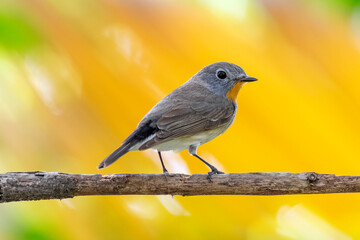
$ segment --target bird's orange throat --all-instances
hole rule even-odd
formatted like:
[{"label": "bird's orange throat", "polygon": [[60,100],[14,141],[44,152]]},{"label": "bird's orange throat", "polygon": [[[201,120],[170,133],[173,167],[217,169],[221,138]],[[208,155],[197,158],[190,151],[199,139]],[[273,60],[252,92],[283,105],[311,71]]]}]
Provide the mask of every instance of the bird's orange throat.
[{"label": "bird's orange throat", "polygon": [[237,82],[230,91],[227,92],[226,96],[233,101],[236,101],[237,96],[241,88],[245,83],[246,82]]}]

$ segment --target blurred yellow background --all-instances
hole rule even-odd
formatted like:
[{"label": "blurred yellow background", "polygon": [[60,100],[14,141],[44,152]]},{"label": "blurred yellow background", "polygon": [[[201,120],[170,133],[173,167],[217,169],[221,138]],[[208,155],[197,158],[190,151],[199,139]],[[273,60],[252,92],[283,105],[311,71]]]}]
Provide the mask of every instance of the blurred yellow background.
[{"label": "blurred yellow background", "polygon": [[[0,5],[0,172],[37,170],[92,174],[131,173],[162,173],[161,166],[156,153],[151,150],[128,153],[109,168],[99,171],[95,167],[129,135],[146,112],[158,101],[187,80],[204,66],[217,61],[232,62],[244,68],[248,75],[258,78],[258,82],[245,85],[238,97],[238,114],[232,127],[222,136],[200,147],[198,153],[221,170],[228,172],[297,172],[310,171],[339,174],[360,174],[360,0],[299,1],[271,0],[204,0],[190,1],[132,0],[124,1],[108,0],[88,1],[24,0],[1,0]],[[326,195],[273,196],[203,196],[199,197],[141,196],[117,196],[81,197],[73,199],[0,204],[0,239],[262,239],[360,239],[360,194],[334,194]],[[185,151],[181,153],[165,153],[164,158],[169,172],[208,173],[207,167]]]}]

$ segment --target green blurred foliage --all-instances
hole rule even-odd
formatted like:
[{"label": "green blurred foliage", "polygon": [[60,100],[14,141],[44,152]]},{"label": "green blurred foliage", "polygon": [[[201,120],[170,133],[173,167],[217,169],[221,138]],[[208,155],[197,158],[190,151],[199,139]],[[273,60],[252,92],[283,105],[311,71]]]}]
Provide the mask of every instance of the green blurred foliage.
[{"label": "green blurred foliage", "polygon": [[24,51],[28,50],[42,43],[42,37],[30,21],[30,20],[26,18],[18,12],[6,11],[0,11],[0,46],[1,46],[9,50]]}]

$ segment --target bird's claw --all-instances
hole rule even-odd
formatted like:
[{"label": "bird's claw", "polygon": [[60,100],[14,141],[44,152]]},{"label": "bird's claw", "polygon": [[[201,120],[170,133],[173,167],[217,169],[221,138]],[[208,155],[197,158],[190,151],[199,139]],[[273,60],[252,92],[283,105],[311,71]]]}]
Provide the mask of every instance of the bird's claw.
[{"label": "bird's claw", "polygon": [[208,178],[211,183],[212,181],[212,175],[219,174],[224,174],[224,172],[217,170],[219,169],[213,168],[215,169],[211,169],[212,171],[208,173]]},{"label": "bird's claw", "polygon": [[169,176],[169,172],[166,170],[164,170],[163,173],[166,181],[168,181],[167,176]]}]

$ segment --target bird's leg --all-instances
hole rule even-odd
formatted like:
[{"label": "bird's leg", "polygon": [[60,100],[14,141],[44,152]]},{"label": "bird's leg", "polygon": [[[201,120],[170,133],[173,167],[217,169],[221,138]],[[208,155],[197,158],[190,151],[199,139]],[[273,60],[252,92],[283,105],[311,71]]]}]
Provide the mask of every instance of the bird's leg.
[{"label": "bird's leg", "polygon": [[201,160],[204,163],[211,169],[211,172],[208,173],[208,178],[211,182],[211,176],[215,174],[224,174],[224,172],[219,171],[217,168],[210,164],[198,155],[197,154],[197,149],[198,145],[190,145],[189,148],[189,153],[194,156]]},{"label": "bird's leg", "polygon": [[211,170],[212,171],[208,173],[208,177],[211,181],[211,176],[215,174],[223,174],[225,173],[218,170],[218,169],[206,161],[198,155],[196,154],[191,154],[194,156],[198,158],[199,159],[208,166]]},{"label": "bird's leg", "polygon": [[163,171],[164,176],[165,174],[166,181],[167,179],[167,175],[169,175],[169,174],[166,168],[165,167],[164,163],[163,162],[162,156],[160,151],[158,151],[158,154],[162,165]]}]

